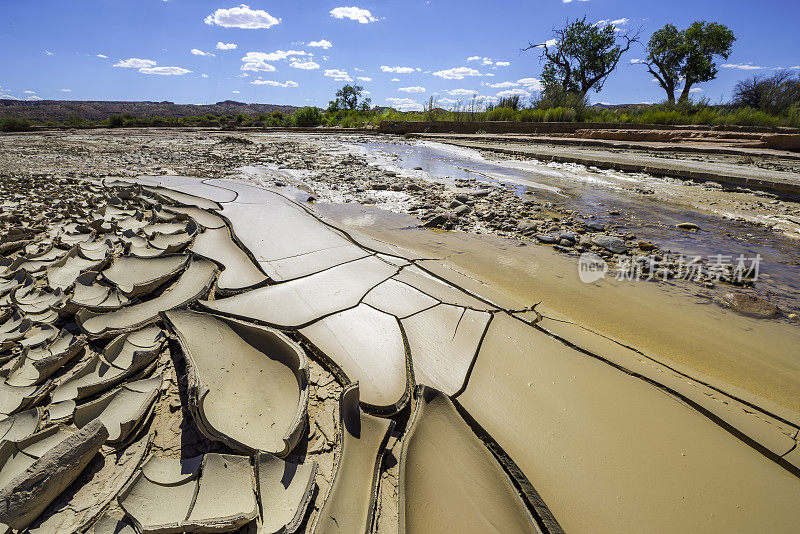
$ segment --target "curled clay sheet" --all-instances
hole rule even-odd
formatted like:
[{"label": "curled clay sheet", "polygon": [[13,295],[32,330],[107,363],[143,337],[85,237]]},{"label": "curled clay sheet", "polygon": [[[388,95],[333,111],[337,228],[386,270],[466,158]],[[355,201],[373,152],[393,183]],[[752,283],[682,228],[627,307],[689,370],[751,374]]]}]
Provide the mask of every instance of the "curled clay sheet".
[{"label": "curled clay sheet", "polygon": [[0,415],[10,415],[16,413],[34,405],[52,389],[52,382],[48,381],[39,385],[20,387],[12,386],[6,383],[5,378],[0,378]]},{"label": "curled clay sheet", "polygon": [[12,415],[4,419],[0,419],[0,442],[7,441],[17,442],[23,440],[37,431],[41,423],[43,416],[42,408],[35,408]]},{"label": "curled clay sheet", "polygon": [[218,269],[214,263],[204,259],[194,259],[174,284],[156,298],[112,312],[103,314],[97,314],[83,310],[76,314],[76,319],[81,329],[93,338],[108,337],[133,330],[157,322],[161,312],[185,306],[206,295],[210,289]]},{"label": "curled clay sheet", "polygon": [[359,385],[354,383],[345,388],[340,399],[338,431],[340,442],[336,457],[334,478],[316,521],[313,531],[318,534],[340,533],[344,534],[367,533],[371,528],[377,494],[377,484],[380,466],[385,450],[385,446],[390,433],[394,427],[394,421],[369,415],[359,409]]},{"label": "curled clay sheet", "polygon": [[96,354],[80,368],[66,381],[58,385],[53,392],[52,399],[54,403],[78,400],[102,392],[149,365],[157,357],[166,341],[163,331],[157,327],[151,326],[138,331],[118,336],[107,345],[102,354]]},{"label": "curled clay sheet", "polygon": [[12,386],[29,386],[39,384],[56,372],[65,363],[77,355],[85,347],[86,339],[82,335],[77,337],[66,331],[58,332],[58,337],[51,343],[45,346],[24,350],[15,366],[7,378],[6,383]]},{"label": "curled clay sheet", "polygon": [[259,534],[293,533],[300,527],[313,494],[318,464],[314,461],[298,464],[284,461],[269,453],[259,452],[256,457],[256,472],[259,501],[261,505],[262,513],[259,522]]},{"label": "curled clay sheet", "polygon": [[196,237],[190,248],[192,252],[221,264],[224,268],[217,281],[217,290],[226,293],[243,290],[265,282],[267,278],[253,262],[250,258],[233,240],[227,227],[213,229],[207,229]]},{"label": "curled clay sheet", "polygon": [[300,330],[301,334],[308,340],[316,353],[330,362],[343,373],[346,381],[359,383],[360,400],[363,406],[383,414],[392,414],[402,409],[410,395],[411,381],[403,335],[395,317],[364,304],[360,304],[354,308],[324,318]]},{"label": "curled clay sheet", "polygon": [[114,311],[128,304],[130,300],[117,289],[103,285],[96,281],[100,273],[93,271],[89,271],[79,276],[76,280],[72,296],[65,307],[65,312],[75,314],[81,307],[95,313],[101,313],[110,311]]},{"label": "curled clay sheet", "polygon": [[213,301],[202,301],[201,306],[210,310],[242,318],[249,319],[280,328],[296,328],[301,327],[325,316],[356,306],[367,292],[396,273],[397,268],[374,257],[367,257],[302,278],[275,285],[252,290],[235,296]]},{"label": "curled clay sheet", "polygon": [[48,284],[49,288],[66,290],[71,288],[80,274],[86,271],[100,269],[107,261],[106,257],[96,260],[92,260],[86,259],[79,254],[78,247],[75,247],[66,255],[52,264],[46,271]]},{"label": "curled clay sheet", "polygon": [[[8,447],[13,446],[17,452],[7,456],[0,451],[0,460],[14,458],[15,468],[19,468],[26,464],[25,468],[9,480],[3,471],[10,467],[7,461],[0,471],[5,482],[0,490],[0,522],[17,529],[24,529],[32,522],[74,481],[100,449],[108,436],[108,432],[100,421],[94,421],[79,431],[67,433],[63,438],[54,443],[46,439],[34,440],[35,435],[19,443],[7,442]],[[26,459],[22,465],[15,461],[23,455],[30,456],[31,463]]]},{"label": "curled clay sheet", "polygon": [[189,255],[166,255],[156,258],[148,259],[125,256],[117,258],[108,269],[101,272],[102,278],[116,286],[125,297],[134,298],[146,295],[176,276],[185,268],[189,260]]},{"label": "curled clay sheet", "polygon": [[117,501],[142,533],[164,534],[186,532],[232,532],[257,518],[259,510],[254,485],[254,476],[249,457],[210,453],[202,457],[180,460],[151,457],[121,491]]},{"label": "curled clay sheet", "polygon": [[415,397],[416,405],[409,428],[404,437],[400,465],[398,533],[423,534],[440,532],[444,529],[465,534],[490,532],[521,533],[540,532],[533,518],[509,478],[494,457],[461,417],[447,396],[435,390],[423,386],[418,388]]},{"label": "curled clay sheet", "polygon": [[[302,349],[283,334],[275,330],[208,314],[189,311],[171,311],[164,315],[178,337],[189,368],[189,389],[190,405],[200,430],[211,439],[222,441],[234,449],[249,452],[259,450],[267,451],[282,457],[289,453],[297,443],[305,426],[308,401],[308,363]],[[223,366],[219,365],[220,360],[227,363]]]},{"label": "curled clay sheet", "polygon": [[96,400],[82,405],[75,410],[73,418],[75,424],[78,428],[82,428],[95,420],[101,421],[109,432],[108,443],[113,444],[124,442],[131,432],[141,424],[151,412],[153,404],[158,396],[162,381],[161,375],[154,378],[126,383],[121,387]]}]

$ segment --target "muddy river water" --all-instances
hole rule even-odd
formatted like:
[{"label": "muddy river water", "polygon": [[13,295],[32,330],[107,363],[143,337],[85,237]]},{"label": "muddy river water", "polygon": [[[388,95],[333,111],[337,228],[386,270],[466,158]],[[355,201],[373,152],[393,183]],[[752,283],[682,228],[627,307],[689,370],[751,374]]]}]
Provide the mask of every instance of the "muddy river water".
[{"label": "muddy river water", "polygon": [[[705,190],[697,186],[689,186],[679,180],[590,168],[573,164],[507,160],[501,161],[486,159],[477,151],[430,142],[399,144],[370,142],[362,145],[369,152],[380,155],[406,171],[419,171],[436,180],[474,179],[487,185],[502,184],[512,186],[520,195],[533,194],[539,201],[549,201],[588,216],[606,226],[613,226],[623,233],[633,232],[640,239],[658,243],[663,251],[690,257],[699,256],[713,263],[722,254],[722,261],[734,261],[743,255],[749,267],[758,256],[760,287],[794,309],[800,304],[800,239],[754,224],[725,212],[725,201],[715,198],[737,194]],[[691,204],[685,197],[697,193],[713,197],[704,208]],[[696,233],[675,228],[680,223],[693,223],[701,228]]]}]

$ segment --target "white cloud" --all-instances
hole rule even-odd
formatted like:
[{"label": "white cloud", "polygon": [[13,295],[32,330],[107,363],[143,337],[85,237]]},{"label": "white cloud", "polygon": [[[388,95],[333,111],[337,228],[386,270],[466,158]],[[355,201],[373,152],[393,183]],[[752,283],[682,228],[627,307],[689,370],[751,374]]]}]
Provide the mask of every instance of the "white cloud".
[{"label": "white cloud", "polygon": [[42,100],[42,98],[38,96],[34,95],[30,96],[29,96],[25,99],[28,101],[38,101]]},{"label": "white cloud", "polygon": [[493,65],[493,61],[489,59],[485,58],[484,57],[482,64],[485,65]]},{"label": "white cloud", "polygon": [[310,70],[319,69],[320,65],[312,60],[302,61],[294,60],[289,64],[294,68],[305,70]]},{"label": "white cloud", "polygon": [[216,25],[227,28],[256,29],[264,29],[269,28],[281,22],[281,20],[274,17],[264,10],[254,10],[242,3],[240,6],[228,9],[218,9],[212,14],[205,18],[204,22],[209,25]]},{"label": "white cloud", "polygon": [[460,96],[473,95],[477,94],[478,90],[460,89],[455,89],[446,91],[449,94],[455,96]]},{"label": "white cloud", "polygon": [[208,75],[204,73],[202,75],[201,73],[201,78],[208,78]]},{"label": "white cloud", "polygon": [[353,80],[346,71],[339,69],[328,69],[324,71],[324,76],[329,77],[337,81],[352,82]]},{"label": "white cloud", "polygon": [[472,56],[468,58],[467,57],[467,61],[476,61],[481,59],[481,57],[479,56]]},{"label": "white cloud", "polygon": [[[574,0],[562,0],[562,3],[570,3]],[[587,0],[577,0],[580,1],[589,1]]]},{"label": "white cloud", "polygon": [[333,18],[344,19],[346,18],[364,24],[377,21],[378,19],[373,16],[369,10],[353,6],[349,7],[338,7],[333,9],[329,12]]},{"label": "white cloud", "polygon": [[331,42],[324,39],[321,40],[308,42],[308,46],[311,47],[318,47],[322,48],[326,50],[332,47],[333,46]]},{"label": "white cloud", "polygon": [[25,94],[34,94],[37,92],[30,90],[26,90],[22,92]]},{"label": "white cloud", "polygon": [[458,102],[458,100],[447,98],[441,98],[437,101],[441,104],[447,105],[448,104],[453,104],[457,102]]},{"label": "white cloud", "polygon": [[304,51],[290,50],[288,51],[279,50],[270,53],[258,52],[248,52],[241,60],[243,64],[240,70],[249,71],[271,72],[276,70],[274,66],[267,62],[276,61],[287,59],[296,56],[304,56],[311,55]]},{"label": "white cloud", "polygon": [[71,89],[66,89],[66,88],[64,89],[60,89],[61,93],[62,92],[68,93],[71,92]]},{"label": "white cloud", "polygon": [[216,49],[221,50],[232,50],[237,49],[238,45],[234,43],[226,43],[219,41],[216,45]]},{"label": "white cloud", "polygon": [[688,91],[691,93],[699,93],[703,92],[703,89],[701,88],[693,88]]},{"label": "white cloud", "polygon": [[524,86],[527,90],[532,91],[542,91],[542,85],[540,80],[535,78],[523,78],[516,81],[521,85]]},{"label": "white cloud", "polygon": [[371,91],[366,90],[362,90],[362,94],[367,95],[373,94],[371,92]]},{"label": "white cloud", "polygon": [[214,54],[205,52],[201,50],[195,48],[190,50],[190,53],[197,56],[214,56]]},{"label": "white cloud", "polygon": [[257,79],[259,80],[254,80],[250,83],[254,85],[267,85],[277,87],[290,88],[294,88],[299,86],[299,84],[293,81],[289,80],[285,82],[281,82],[270,80],[263,80]]},{"label": "white cloud", "polygon": [[392,67],[384,65],[380,67],[382,72],[392,73],[399,74],[405,74],[414,72],[417,69],[410,67],[398,66]]},{"label": "white cloud", "polygon": [[97,54],[96,57],[104,59],[108,59],[108,56],[107,56],[103,54]]},{"label": "white cloud", "polygon": [[485,85],[492,88],[504,89],[508,88],[517,87],[521,84],[518,82],[507,81],[505,82],[501,82],[492,84],[488,83],[484,84]]},{"label": "white cloud", "polygon": [[[44,51],[45,55],[50,56],[54,55],[54,53],[48,50],[46,50]],[[11,96],[9,95],[4,95],[7,96]]]},{"label": "white cloud", "polygon": [[498,61],[494,64],[497,66],[503,67],[510,66],[510,62],[506,61]]},{"label": "white cloud", "polygon": [[393,106],[396,109],[400,111],[423,111],[423,106],[417,102],[412,99],[408,98],[392,98],[390,97],[385,100]]},{"label": "white cloud", "polygon": [[619,18],[621,19],[609,20],[605,19],[597,21],[595,24],[597,26],[609,26],[607,25],[613,26],[615,31],[620,31],[620,27],[625,25],[631,21],[627,18]]},{"label": "white cloud", "polygon": [[155,61],[147,59],[129,58],[125,60],[120,60],[112,66],[122,68],[136,68],[138,69],[152,67],[156,65]]},{"label": "white cloud", "polygon": [[515,88],[516,89],[511,89],[498,92],[497,95],[499,97],[506,97],[517,96],[524,97],[530,97],[531,93],[523,89]]},{"label": "white cloud", "polygon": [[413,86],[409,87],[404,87],[398,88],[398,91],[410,93],[419,93],[424,92],[426,91],[425,87],[419,86]]},{"label": "white cloud", "polygon": [[467,67],[459,67],[433,72],[433,75],[446,79],[456,79],[458,80],[463,79],[468,76],[480,76],[480,72],[478,70]]},{"label": "white cloud", "polygon": [[187,69],[175,66],[159,66],[157,67],[144,67],[139,69],[139,72],[145,74],[159,75],[178,76],[190,73],[193,71]]},{"label": "white cloud", "polygon": [[372,78],[368,77],[360,76],[362,77],[357,77],[357,78],[359,81],[368,82],[372,81]]},{"label": "white cloud", "polygon": [[750,70],[756,70],[767,69],[767,67],[756,66],[749,63],[747,64],[723,64],[722,67],[731,69]]},{"label": "white cloud", "polygon": [[393,78],[389,81],[394,82],[398,82],[401,80],[398,78]]},{"label": "white cloud", "polygon": [[241,92],[237,90],[233,90],[232,93],[234,94],[238,94]]},{"label": "white cloud", "polygon": [[638,58],[634,58],[630,60],[631,65],[632,64],[642,64],[646,62],[642,59]]}]

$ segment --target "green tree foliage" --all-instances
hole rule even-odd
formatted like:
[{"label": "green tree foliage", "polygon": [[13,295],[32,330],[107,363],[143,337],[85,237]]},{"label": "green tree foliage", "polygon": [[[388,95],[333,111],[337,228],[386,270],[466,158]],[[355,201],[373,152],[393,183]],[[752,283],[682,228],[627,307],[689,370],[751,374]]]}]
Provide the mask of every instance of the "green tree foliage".
[{"label": "green tree foliage", "polygon": [[602,26],[588,22],[585,18],[566,23],[563,28],[554,29],[554,41],[538,44],[530,44],[525,50],[542,48],[541,60],[545,63],[542,74],[542,81],[545,92],[550,91],[565,93],[578,93],[582,98],[593,88],[597,93],[601,90],[606,80],[616,67],[622,55],[629,50],[633,43],[638,42],[638,33],[617,32],[612,24]]},{"label": "green tree foliage", "polygon": [[305,127],[310,127],[317,126],[322,123],[322,115],[319,109],[315,107],[305,107],[292,114],[291,118],[294,126]]},{"label": "green tree foliage", "polygon": [[341,110],[345,111],[354,110],[366,111],[370,109],[372,99],[368,98],[361,100],[364,88],[358,85],[345,85],[335,93],[335,100],[329,101],[328,113],[334,113]]},{"label": "green tree foliage", "polygon": [[725,25],[703,21],[696,21],[685,30],[679,30],[670,23],[653,33],[646,47],[647,55],[643,62],[666,92],[669,103],[675,103],[675,92],[682,83],[683,87],[679,100],[683,102],[688,101],[691,89],[694,85],[712,80],[717,76],[718,71],[714,60],[716,55],[725,59],[729,57],[735,38],[733,32]]}]

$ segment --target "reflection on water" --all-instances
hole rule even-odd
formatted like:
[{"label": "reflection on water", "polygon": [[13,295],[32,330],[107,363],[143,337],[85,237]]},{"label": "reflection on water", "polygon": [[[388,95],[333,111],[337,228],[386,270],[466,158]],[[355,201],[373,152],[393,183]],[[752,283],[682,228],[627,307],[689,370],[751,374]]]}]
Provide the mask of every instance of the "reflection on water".
[{"label": "reflection on water", "polygon": [[[795,240],[764,228],[725,218],[647,195],[631,194],[630,185],[639,182],[644,189],[668,183],[652,176],[594,169],[573,165],[510,161],[489,161],[469,152],[430,143],[405,145],[372,142],[364,145],[368,150],[393,156],[395,164],[404,169],[420,169],[435,178],[450,181],[458,179],[473,179],[488,184],[502,184],[512,186],[520,195],[529,189],[538,200],[556,203],[581,214],[594,216],[595,220],[624,233],[632,232],[640,239],[658,243],[663,251],[713,258],[720,254],[735,258],[741,254],[747,257],[761,256],[760,271],[761,288],[781,295],[796,307],[800,299],[800,248]],[[703,230],[690,232],[674,228],[678,223],[695,223]]]}]

